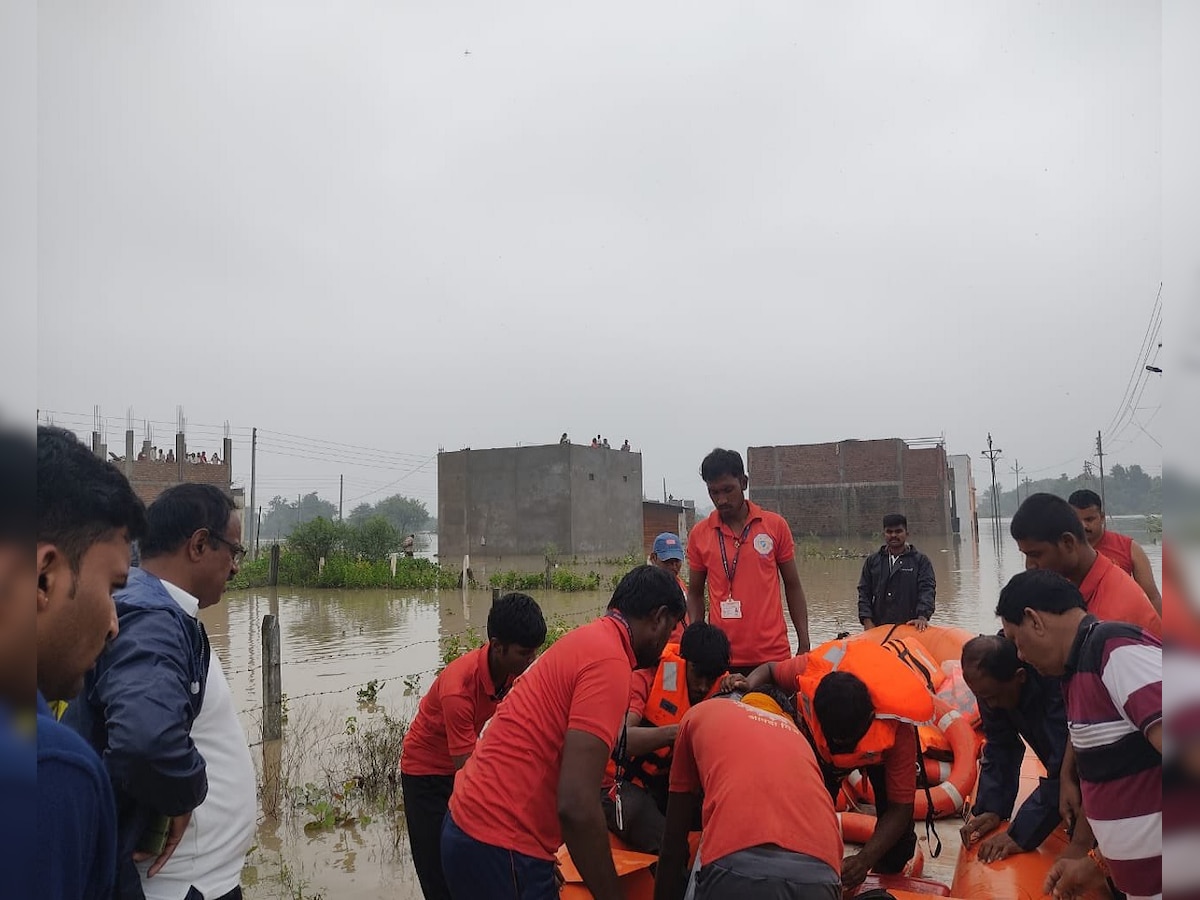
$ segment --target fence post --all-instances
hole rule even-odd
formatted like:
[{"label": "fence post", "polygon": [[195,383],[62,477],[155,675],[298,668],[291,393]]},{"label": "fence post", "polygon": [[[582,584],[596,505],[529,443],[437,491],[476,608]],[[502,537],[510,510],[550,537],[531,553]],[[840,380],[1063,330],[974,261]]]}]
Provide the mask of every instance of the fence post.
[{"label": "fence post", "polygon": [[276,543],[271,546],[270,552],[268,582],[268,586],[277,586],[278,580],[280,553],[280,546]]},{"label": "fence post", "polygon": [[493,603],[497,602],[500,598],[501,594],[501,589],[497,587],[492,587],[492,601]]},{"label": "fence post", "polygon": [[269,614],[263,617],[262,631],[263,689],[264,706],[263,715],[263,741],[279,740],[282,736],[282,697],[280,635],[279,621],[276,615]]}]

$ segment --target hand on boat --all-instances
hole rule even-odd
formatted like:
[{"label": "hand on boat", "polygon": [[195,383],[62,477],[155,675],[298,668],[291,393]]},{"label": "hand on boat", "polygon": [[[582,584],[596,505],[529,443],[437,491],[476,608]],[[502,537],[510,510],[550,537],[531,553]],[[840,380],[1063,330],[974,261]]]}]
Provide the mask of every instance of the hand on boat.
[{"label": "hand on boat", "polygon": [[1059,858],[1048,872],[1043,887],[1044,892],[1059,900],[1073,900],[1084,897],[1088,893],[1093,891],[1104,893],[1106,886],[1106,879],[1103,873],[1089,856],[1078,858]]},{"label": "hand on boat", "polygon": [[920,632],[925,631],[929,626],[928,620],[924,617],[919,616],[907,622],[908,625],[914,627]]},{"label": "hand on boat", "polygon": [[996,862],[1004,859],[1009,856],[1023,852],[1021,847],[1005,831],[993,835],[984,840],[979,849],[978,858],[985,863]]},{"label": "hand on boat", "polygon": [[960,835],[963,843],[969,846],[982,838],[999,826],[1001,820],[998,814],[989,812],[976,815],[972,815],[960,829]]},{"label": "hand on boat", "polygon": [[861,852],[843,859],[841,878],[844,890],[856,888],[864,882],[871,866]]}]

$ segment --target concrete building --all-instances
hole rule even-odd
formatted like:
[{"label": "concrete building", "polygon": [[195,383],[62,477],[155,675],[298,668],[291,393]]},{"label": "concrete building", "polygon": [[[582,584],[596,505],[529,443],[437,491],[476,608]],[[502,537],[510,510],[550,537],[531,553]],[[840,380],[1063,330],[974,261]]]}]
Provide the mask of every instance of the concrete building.
[{"label": "concrete building", "polygon": [[541,557],[549,544],[562,553],[592,559],[621,556],[638,551],[643,538],[642,463],[641,453],[569,444],[439,452],[438,456],[438,542],[440,559],[447,561],[467,555],[490,557]]},{"label": "concrete building", "polygon": [[951,523],[952,533],[974,539],[978,537],[978,517],[976,491],[970,456],[965,454],[957,454],[949,457],[949,464],[951,468]]},{"label": "concrete building", "polygon": [[751,499],[785,517],[797,539],[808,535],[827,536],[878,535],[882,518],[886,513],[897,512],[907,515],[910,530],[917,536],[951,534],[951,497],[950,472],[944,446],[914,447],[899,439],[849,440],[826,444],[750,447],[747,453]]},{"label": "concrete building", "polygon": [[[233,497],[241,490],[232,488],[232,440],[224,437],[219,463],[188,463],[187,458],[189,451],[185,434],[181,432],[176,434],[173,449],[175,459],[169,462],[156,460],[151,450],[152,442],[148,439],[135,447],[135,432],[131,429],[126,429],[124,455],[113,462],[121,469],[139,497],[148,505],[166,488],[182,483],[200,483],[216,485]],[[92,450],[102,458],[111,458],[108,447],[97,432],[92,433]]]},{"label": "concrete building", "polygon": [[694,501],[675,500],[671,501],[655,501],[647,500],[642,503],[643,525],[643,544],[644,554],[648,557],[651,551],[655,537],[664,532],[672,532],[680,536],[685,546],[690,531],[696,520]]}]

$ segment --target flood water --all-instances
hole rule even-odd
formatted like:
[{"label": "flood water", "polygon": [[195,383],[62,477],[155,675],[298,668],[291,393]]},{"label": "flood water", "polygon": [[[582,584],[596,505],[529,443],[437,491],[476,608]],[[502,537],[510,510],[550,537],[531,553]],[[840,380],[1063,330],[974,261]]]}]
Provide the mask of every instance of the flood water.
[{"label": "flood water", "polygon": [[[261,773],[261,623],[264,615],[275,612],[281,621],[283,690],[288,697],[284,769],[290,784],[320,780],[322,753],[344,734],[347,717],[378,717],[380,708],[409,719],[439,664],[439,640],[472,627],[482,634],[491,598],[490,590],[418,592],[278,589],[229,593],[223,603],[202,612],[213,645],[223,662]],[[369,824],[336,828],[308,836],[303,828],[305,812],[279,819],[261,813],[258,841],[249,858],[244,880],[247,898],[315,898],[351,900],[420,898],[420,891],[410,864],[405,834],[386,816],[377,816]],[[914,534],[914,544],[931,558],[937,577],[937,609],[933,622],[978,632],[997,628],[993,608],[1002,585],[1023,567],[1023,558],[1007,534],[1007,520],[1001,523],[1002,540],[995,542],[990,521],[981,521],[979,542],[923,541]],[[816,644],[843,631],[857,629],[856,588],[863,558],[830,558],[840,550],[867,553],[879,544],[850,539],[800,544],[797,559],[808,602],[812,643]],[[549,619],[560,614],[570,624],[582,624],[605,608],[609,592],[568,593],[532,591]],[[1114,520],[1111,527],[1135,537],[1143,545],[1157,573],[1161,564],[1161,546],[1151,543],[1142,516]],[[372,680],[383,682],[376,709],[359,705],[357,691]]]}]

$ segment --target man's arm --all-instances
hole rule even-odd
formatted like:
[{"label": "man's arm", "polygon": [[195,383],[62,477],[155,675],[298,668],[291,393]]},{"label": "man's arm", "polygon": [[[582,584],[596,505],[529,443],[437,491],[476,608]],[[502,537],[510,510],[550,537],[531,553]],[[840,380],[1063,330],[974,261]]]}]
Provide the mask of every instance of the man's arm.
[{"label": "man's arm", "polygon": [[475,729],[475,712],[473,699],[454,691],[446,690],[442,696],[442,710],[448,750],[456,771],[462,768],[467,760],[473,752],[478,736]]},{"label": "man's arm", "polygon": [[1010,720],[1002,713],[980,703],[979,708],[985,742],[981,758],[979,780],[973,814],[994,813],[1001,819],[1009,818],[1019,789],[1020,770],[1025,750],[1025,746]]},{"label": "man's arm", "polygon": [[609,756],[609,749],[603,740],[585,731],[570,729],[566,732],[557,796],[558,815],[564,841],[585,885],[597,900],[620,900],[623,896],[611,854],[605,817],[600,801],[602,776]]},{"label": "man's arm", "polygon": [[670,746],[675,742],[679,728],[678,724],[663,726],[641,726],[642,717],[641,713],[631,711],[626,717],[626,753],[631,758],[651,753],[659,749]]},{"label": "man's arm", "polygon": [[931,560],[924,553],[919,553],[917,579],[918,596],[916,607],[916,618],[922,618],[927,621],[931,619],[935,611],[936,583],[936,578]]},{"label": "man's arm", "polygon": [[96,682],[91,694],[105,717],[107,747],[102,756],[114,785],[142,804],[168,817],[180,816],[198,807],[208,794],[205,763],[192,740],[191,683],[186,662],[190,651],[174,617],[160,611],[147,611],[125,616],[120,637],[111,643],[98,664]]},{"label": "man's arm", "polygon": [[703,569],[697,569],[694,566],[690,567],[687,597],[688,619],[690,623],[702,623],[706,621],[704,595],[707,572]]},{"label": "man's arm", "polygon": [[1162,603],[1160,591],[1156,583],[1149,559],[1141,546],[1136,542],[1131,542],[1131,555],[1133,570],[1133,578],[1143,590],[1157,613],[1161,616],[1162,612]]},{"label": "man's arm", "polygon": [[871,571],[871,566],[873,554],[864,561],[857,588],[858,600],[858,617],[866,631],[875,626],[873,619],[874,614],[873,607],[873,581]]},{"label": "man's arm", "polygon": [[811,649],[809,636],[807,603],[794,557],[778,565],[782,577],[789,614],[796,631],[798,647],[797,653],[806,653]]},{"label": "man's arm", "polygon": [[693,820],[698,797],[693,792],[669,792],[661,854],[655,880],[654,900],[680,900],[684,897],[687,881],[687,866],[689,853],[688,836],[690,825]]}]

